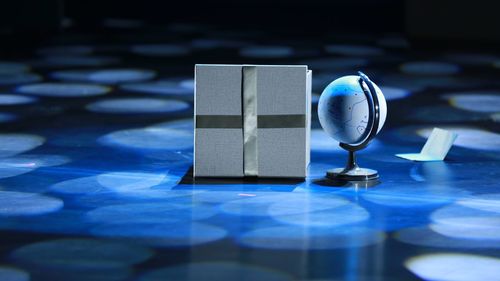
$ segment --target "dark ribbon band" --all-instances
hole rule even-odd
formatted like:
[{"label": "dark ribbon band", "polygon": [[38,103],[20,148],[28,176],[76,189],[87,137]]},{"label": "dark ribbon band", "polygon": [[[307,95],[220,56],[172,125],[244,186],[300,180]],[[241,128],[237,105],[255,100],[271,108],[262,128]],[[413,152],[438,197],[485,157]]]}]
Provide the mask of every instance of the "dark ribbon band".
[{"label": "dark ribbon band", "polygon": [[[306,122],[306,115],[296,114],[298,115],[257,115],[257,128],[305,128]],[[222,129],[242,129],[242,116],[238,115],[196,115],[196,128],[203,129],[221,128]]]}]

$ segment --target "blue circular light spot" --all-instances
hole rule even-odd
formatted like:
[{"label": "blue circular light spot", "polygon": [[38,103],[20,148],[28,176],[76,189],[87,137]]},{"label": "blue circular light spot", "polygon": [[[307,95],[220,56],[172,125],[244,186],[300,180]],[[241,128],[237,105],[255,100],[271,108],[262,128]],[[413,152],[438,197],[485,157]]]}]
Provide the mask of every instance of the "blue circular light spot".
[{"label": "blue circular light spot", "polygon": [[355,58],[347,57],[343,58],[331,57],[326,57],[324,58],[318,58],[301,61],[301,63],[308,65],[310,69],[315,69],[325,71],[332,71],[345,70],[352,71],[353,68],[360,68],[368,65],[369,61],[365,59],[361,58]]},{"label": "blue circular light spot", "polygon": [[437,185],[432,183],[428,185],[424,184],[412,185],[402,183],[397,187],[390,187],[386,189],[373,190],[363,193],[362,197],[363,199],[378,205],[393,207],[410,208],[415,208],[446,204],[453,201],[459,196],[463,196],[468,194],[467,191],[449,187],[445,185]]},{"label": "blue circular light spot", "polygon": [[10,157],[33,149],[41,145],[45,142],[44,138],[36,135],[22,134],[0,134],[0,144],[1,142],[0,151],[0,158]]},{"label": "blue circular light spot", "polygon": [[51,68],[72,67],[81,67],[88,66],[86,67],[97,66],[103,66],[117,63],[121,60],[118,57],[102,56],[74,55],[52,55],[40,59],[33,62],[33,65],[37,67]]},{"label": "blue circular light spot", "polygon": [[377,42],[378,45],[383,47],[392,48],[396,48],[403,49],[411,47],[409,42],[406,38],[395,36],[387,36],[389,37],[380,38]]},{"label": "blue circular light spot", "polygon": [[62,80],[73,81],[81,81],[94,82],[106,84],[112,84],[128,82],[135,82],[148,80],[155,77],[156,73],[150,70],[136,69],[105,69],[101,70],[67,70],[57,71],[52,73],[52,77]]},{"label": "blue circular light spot", "polygon": [[5,123],[13,121],[17,118],[16,115],[13,114],[0,112],[0,123]]},{"label": "blue circular light spot", "polygon": [[29,193],[9,191],[0,191],[0,216],[30,216],[43,214],[57,211],[63,207],[63,200],[34,193]]},{"label": "blue circular light spot", "polygon": [[22,84],[33,83],[42,80],[42,76],[32,73],[15,73],[13,74],[0,74],[0,85],[5,85]]},{"label": "blue circular light spot", "polygon": [[86,106],[87,110],[94,112],[107,113],[128,114],[151,113],[171,113],[185,110],[191,107],[189,104],[185,102],[176,100],[168,100],[149,98],[122,98],[120,99],[108,99],[97,101]]},{"label": "blue circular light spot", "polygon": [[150,203],[135,203],[115,205],[106,206],[90,211],[86,214],[86,219],[91,222],[108,224],[121,223],[125,224],[128,223],[136,224],[147,223],[170,223],[205,219],[213,216],[218,212],[213,206],[198,204],[194,204],[191,202],[179,203],[157,202]]},{"label": "blue circular light spot", "polygon": [[206,49],[227,48],[238,48],[246,46],[250,44],[250,43],[243,41],[230,40],[220,39],[205,39],[201,38],[203,39],[195,39],[191,42],[191,46],[194,48],[201,49]]},{"label": "blue circular light spot", "polygon": [[0,158],[0,178],[6,178],[16,176],[30,172],[38,168],[55,166],[64,164],[69,162],[71,160],[65,156],[53,155],[23,155],[7,158]]},{"label": "blue circular light spot", "polygon": [[21,73],[28,72],[30,68],[28,65],[21,63],[14,62],[0,61],[0,78],[2,75],[13,74],[17,74]]},{"label": "blue circular light spot", "polygon": [[417,62],[411,62],[405,63],[400,66],[400,70],[404,73],[415,75],[451,75],[456,74],[460,72],[460,67],[454,64],[444,62],[426,61],[421,61]]},{"label": "blue circular light spot", "polygon": [[152,81],[154,82],[134,83],[126,84],[121,86],[122,89],[129,91],[133,91],[151,94],[165,95],[176,96],[187,96],[192,98],[194,94],[194,89],[189,88],[182,86],[177,83],[170,81]]},{"label": "blue circular light spot", "polygon": [[194,222],[182,222],[178,223],[157,223],[151,224],[117,223],[102,225],[91,229],[91,233],[96,236],[128,239],[137,243],[158,247],[189,247],[213,242],[224,238],[228,234],[224,229],[206,224]]},{"label": "blue circular light spot", "polygon": [[253,58],[284,58],[293,56],[294,51],[291,47],[283,46],[251,46],[249,47],[245,47],[240,50],[240,55],[244,57]]},{"label": "blue circular light spot", "polygon": [[0,105],[17,105],[33,103],[37,101],[37,99],[33,97],[22,96],[18,95],[8,94],[0,94]]},{"label": "blue circular light spot", "polygon": [[277,226],[279,227],[262,228],[244,233],[238,240],[239,243],[247,247],[267,249],[313,250],[317,250],[334,249],[363,247],[380,243],[386,238],[383,232],[367,228],[346,226],[342,227],[326,228],[312,228],[293,226]]},{"label": "blue circular light spot", "polygon": [[392,100],[401,99],[410,96],[411,94],[409,90],[403,88],[395,87],[384,86],[380,87],[386,100]]},{"label": "blue circular light spot", "polygon": [[78,45],[73,45],[71,46],[50,46],[42,48],[37,51],[38,54],[43,55],[87,55],[92,53],[94,48],[90,46]]},{"label": "blue circular light spot", "polygon": [[143,21],[138,20],[134,19],[120,18],[108,18],[103,20],[102,24],[103,26],[108,28],[125,29],[134,29],[142,27],[145,25]]},{"label": "blue circular light spot", "polygon": [[360,45],[338,44],[333,44],[325,46],[325,50],[327,53],[344,55],[349,56],[376,56],[384,54],[384,50],[377,47]]},{"label": "blue circular light spot", "polygon": [[55,280],[51,278],[64,278],[64,280],[123,280],[131,275],[131,266],[145,261],[151,258],[155,254],[149,249],[141,246],[106,240],[86,239],[56,239],[30,244],[17,249],[11,254],[12,258],[18,263],[28,268],[37,269],[43,275],[44,279]]},{"label": "blue circular light spot", "polygon": [[178,56],[184,56],[189,54],[190,52],[189,48],[182,46],[178,45],[166,44],[151,44],[147,45],[135,45],[130,48],[133,53],[145,56],[159,56],[159,57],[163,56],[167,57]]},{"label": "blue circular light spot", "polygon": [[11,267],[0,266],[0,280],[7,281],[29,281],[30,277],[29,273],[23,270]]},{"label": "blue circular light spot", "polygon": [[[329,198],[338,202],[327,204],[323,202],[321,208],[313,205],[306,205],[299,208],[292,214],[280,214],[280,208],[275,207],[284,205],[276,204],[270,207],[270,214],[275,220],[283,223],[302,226],[323,227],[334,227],[366,221],[370,218],[370,214],[362,207],[358,205],[350,203],[351,204],[344,203],[342,199]],[[314,200],[311,200],[311,203],[314,204]]]},{"label": "blue circular light spot", "polygon": [[461,64],[466,65],[478,66],[485,65],[490,65],[495,61],[499,59],[499,57],[495,55],[491,54],[477,53],[449,53],[444,55],[444,59],[452,62]]},{"label": "blue circular light spot", "polygon": [[419,246],[429,247],[450,248],[454,249],[458,248],[463,249],[496,249],[500,248],[500,244],[497,240],[477,239],[463,239],[455,237],[448,237],[440,234],[432,230],[428,227],[417,227],[413,228],[406,228],[399,231],[394,234],[394,238],[399,241],[407,244]]},{"label": "blue circular light spot", "polygon": [[108,134],[100,138],[99,142],[106,145],[130,148],[135,149],[158,150],[185,150],[193,148],[193,131],[189,132],[185,130],[162,128],[158,128],[150,127],[152,128],[133,129],[117,131]]},{"label": "blue circular light spot", "polygon": [[16,91],[20,93],[51,97],[85,97],[103,95],[109,92],[110,88],[105,86],[90,84],[64,83],[41,83],[39,84],[35,84],[18,87]]},{"label": "blue circular light spot", "polygon": [[139,280],[144,281],[180,280],[184,280],[188,281],[197,280],[215,281],[224,280],[255,280],[278,281],[292,281],[291,277],[283,273],[265,268],[233,262],[204,262],[200,263],[183,264],[154,270],[143,275]]},{"label": "blue circular light spot", "polygon": [[67,194],[85,194],[105,192],[107,190],[97,182],[97,179],[94,175],[89,177],[85,177],[67,180],[62,182],[57,183],[51,186],[51,191],[58,193]]}]

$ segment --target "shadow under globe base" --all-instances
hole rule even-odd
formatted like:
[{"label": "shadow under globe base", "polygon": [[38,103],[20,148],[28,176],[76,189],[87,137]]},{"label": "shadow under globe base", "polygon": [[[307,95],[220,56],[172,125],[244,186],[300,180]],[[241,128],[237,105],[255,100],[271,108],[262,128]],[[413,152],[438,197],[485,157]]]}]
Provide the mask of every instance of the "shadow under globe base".
[{"label": "shadow under globe base", "polygon": [[351,169],[343,168],[339,168],[328,170],[326,174],[326,177],[333,180],[348,181],[368,181],[375,180],[379,178],[378,172],[375,170],[363,168],[356,167]]}]

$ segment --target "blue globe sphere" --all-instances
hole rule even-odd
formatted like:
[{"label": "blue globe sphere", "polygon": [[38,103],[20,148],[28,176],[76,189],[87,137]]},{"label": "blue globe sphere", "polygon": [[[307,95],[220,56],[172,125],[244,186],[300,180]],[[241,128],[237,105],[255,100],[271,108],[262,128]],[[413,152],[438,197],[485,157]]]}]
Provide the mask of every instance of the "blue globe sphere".
[{"label": "blue globe sphere", "polygon": [[[339,78],[330,83],[323,91],[319,100],[318,107],[318,113],[320,124],[329,136],[342,143],[352,145],[356,145],[365,141],[368,137],[372,124],[368,124],[369,120],[369,112],[372,110],[360,83],[360,76],[351,75]],[[377,133],[381,130],[385,122],[387,114],[387,108],[386,101],[382,92],[378,86],[373,83],[378,98],[379,104],[380,115]]]}]

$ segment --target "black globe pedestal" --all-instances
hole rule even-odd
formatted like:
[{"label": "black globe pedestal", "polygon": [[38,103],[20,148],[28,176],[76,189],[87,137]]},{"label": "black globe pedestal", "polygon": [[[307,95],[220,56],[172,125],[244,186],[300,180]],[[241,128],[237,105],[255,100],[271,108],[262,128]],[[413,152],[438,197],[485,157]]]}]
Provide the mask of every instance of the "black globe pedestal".
[{"label": "black globe pedestal", "polygon": [[357,165],[356,160],[355,151],[349,151],[349,155],[347,163],[345,168],[340,168],[332,169],[327,171],[326,177],[333,180],[342,181],[368,181],[375,180],[379,178],[378,172],[376,170],[361,168]]}]

